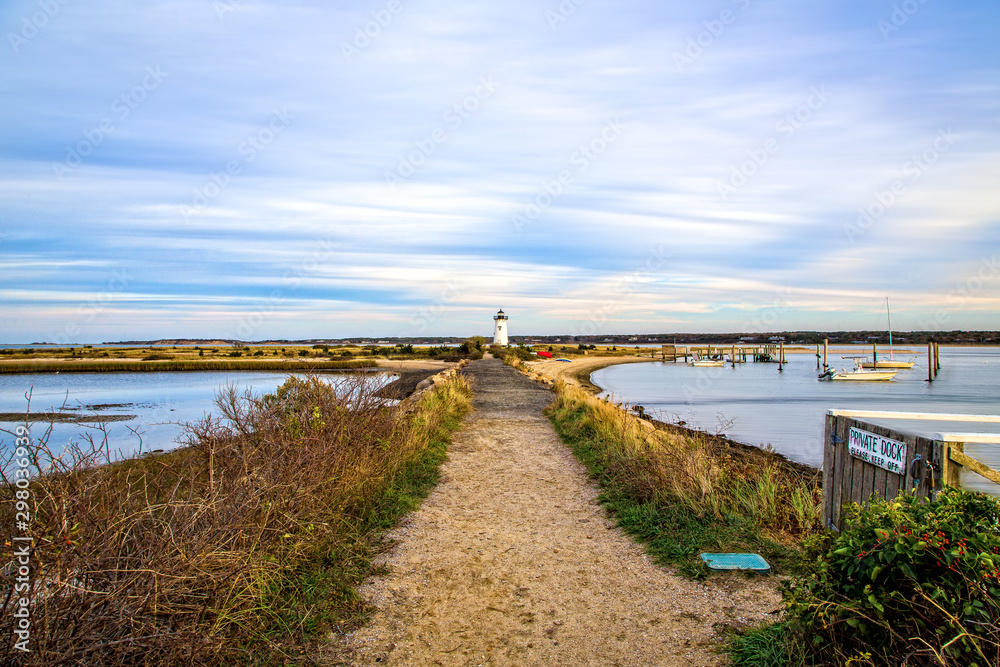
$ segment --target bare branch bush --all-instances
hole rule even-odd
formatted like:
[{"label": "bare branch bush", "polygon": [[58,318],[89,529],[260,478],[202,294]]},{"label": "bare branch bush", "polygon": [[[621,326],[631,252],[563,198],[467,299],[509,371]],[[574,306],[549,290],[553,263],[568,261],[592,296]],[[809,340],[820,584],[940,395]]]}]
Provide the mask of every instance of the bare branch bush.
[{"label": "bare branch bush", "polygon": [[[274,393],[259,398],[230,386],[217,393],[218,414],[187,426],[182,448],[161,455],[114,461],[107,450],[107,436],[86,438],[56,454],[49,445],[50,429],[33,443],[33,492],[32,654],[13,651],[13,581],[8,568],[0,580],[0,663],[17,665],[206,665],[243,663],[262,646],[277,655],[292,658],[295,651],[282,645],[290,612],[275,600],[295,595],[294,583],[305,558],[320,559],[326,568],[344,541],[357,541],[365,521],[381,507],[387,488],[428,441],[413,421],[374,396],[372,385],[359,376],[349,376],[332,384],[314,377],[289,379]],[[14,525],[13,493],[4,493],[0,508],[0,525]],[[318,611],[293,610],[300,625],[315,622]]]}]

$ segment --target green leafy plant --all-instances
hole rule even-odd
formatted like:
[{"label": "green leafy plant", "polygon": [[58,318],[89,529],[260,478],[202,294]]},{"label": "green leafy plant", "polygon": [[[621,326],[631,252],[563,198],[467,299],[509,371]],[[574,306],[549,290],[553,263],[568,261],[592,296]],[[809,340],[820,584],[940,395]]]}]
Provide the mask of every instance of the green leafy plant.
[{"label": "green leafy plant", "polygon": [[806,541],[810,574],[788,588],[786,624],[808,642],[808,650],[820,664],[923,665],[955,665],[984,667],[1000,664],[1000,500],[978,493],[947,489],[932,501],[902,494],[893,501],[873,501],[866,510],[855,505],[848,509],[840,534],[827,533]]}]

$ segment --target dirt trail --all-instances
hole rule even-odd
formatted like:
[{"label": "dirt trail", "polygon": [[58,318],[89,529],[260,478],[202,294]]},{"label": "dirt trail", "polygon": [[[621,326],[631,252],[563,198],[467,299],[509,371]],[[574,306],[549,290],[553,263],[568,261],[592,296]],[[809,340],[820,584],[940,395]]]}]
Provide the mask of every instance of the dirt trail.
[{"label": "dirt trail", "polygon": [[773,581],[733,576],[701,584],[681,580],[651,563],[640,548],[610,522],[597,501],[597,489],[541,412],[554,395],[498,361],[485,359],[466,368],[475,382],[474,411],[454,438],[440,484],[417,511],[388,536],[397,544],[380,558],[386,573],[366,583],[361,593],[377,609],[369,623],[349,637],[336,653],[350,655],[346,664],[433,665],[715,665],[722,661],[711,649],[720,643],[713,625],[741,625],[765,620],[781,604]]}]

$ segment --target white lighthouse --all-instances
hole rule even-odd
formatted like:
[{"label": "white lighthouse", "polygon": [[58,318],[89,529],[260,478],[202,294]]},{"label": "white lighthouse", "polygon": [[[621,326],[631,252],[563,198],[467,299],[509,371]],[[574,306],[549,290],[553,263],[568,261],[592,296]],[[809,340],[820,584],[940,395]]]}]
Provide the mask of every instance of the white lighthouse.
[{"label": "white lighthouse", "polygon": [[508,347],[508,338],[507,323],[508,317],[502,309],[493,317],[495,324],[493,344],[504,347]]}]

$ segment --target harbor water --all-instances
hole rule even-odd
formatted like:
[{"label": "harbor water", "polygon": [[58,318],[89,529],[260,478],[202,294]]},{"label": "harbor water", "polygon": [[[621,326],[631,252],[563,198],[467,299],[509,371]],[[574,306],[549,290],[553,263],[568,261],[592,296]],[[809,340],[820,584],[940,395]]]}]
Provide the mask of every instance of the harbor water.
[{"label": "harbor water", "polygon": [[[941,369],[934,382],[928,382],[926,349],[920,354],[896,355],[896,359],[916,358],[916,365],[887,382],[833,382],[817,380],[817,359],[814,353],[787,354],[783,370],[779,372],[777,363],[748,363],[718,367],[691,367],[680,361],[612,366],[595,372],[591,380],[616,402],[643,406],[654,418],[710,432],[720,432],[737,441],[771,448],[796,461],[820,468],[823,454],[822,442],[825,416],[829,409],[858,409],[931,413],[1000,414],[1000,347],[941,347]],[[892,426],[922,433],[947,432],[1000,432],[1000,424],[925,422],[894,422]],[[967,452],[994,467],[1000,469],[1000,445],[968,445]],[[843,359],[841,355],[871,352],[870,347],[853,350],[837,345],[838,352],[829,355],[828,364],[836,369],[853,367],[851,359]]]},{"label": "harbor water", "polygon": [[[24,414],[29,407],[27,396],[30,391],[30,411],[34,414],[55,412],[64,415],[108,416],[119,421],[104,421],[111,451],[120,457],[158,450],[168,450],[178,446],[177,440],[184,432],[183,424],[200,420],[209,413],[220,414],[214,403],[218,391],[228,385],[235,386],[241,393],[249,389],[255,396],[272,392],[287,379],[289,373],[267,372],[154,372],[150,373],[49,373],[0,375],[0,412]],[[56,452],[72,439],[82,443],[88,435],[99,441],[105,436],[94,420],[78,423],[54,422],[47,442]],[[13,431],[25,422],[23,417],[0,422],[0,452],[6,453],[14,442]],[[30,432],[34,439],[41,438],[50,425],[43,415],[35,418]],[[391,378],[386,372],[366,375],[373,382],[380,384]],[[331,373],[319,375],[334,383],[346,375]]]}]

